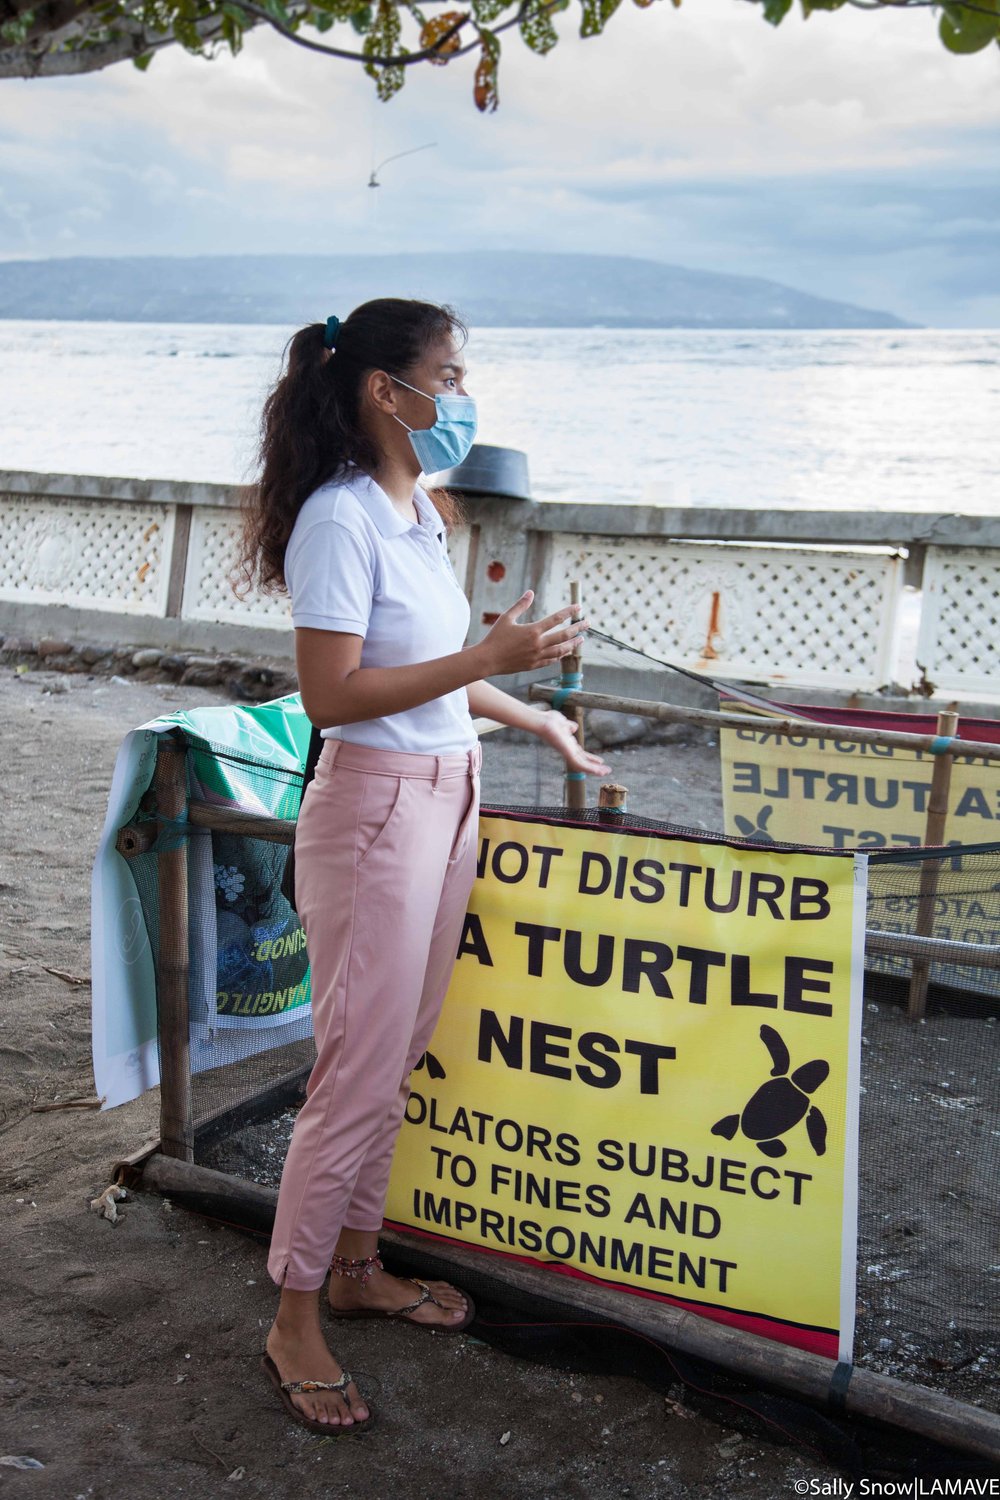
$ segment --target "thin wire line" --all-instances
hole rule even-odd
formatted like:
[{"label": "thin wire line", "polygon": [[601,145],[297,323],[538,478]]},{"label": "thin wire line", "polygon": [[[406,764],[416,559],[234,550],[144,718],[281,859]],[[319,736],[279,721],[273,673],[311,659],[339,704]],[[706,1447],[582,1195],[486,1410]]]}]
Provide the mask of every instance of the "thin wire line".
[{"label": "thin wire line", "polygon": [[696,682],[715,693],[749,705],[761,711],[784,718],[804,718],[808,716],[801,713],[793,714],[778,708],[767,700],[747,691],[728,686],[721,686],[705,675],[655,657],[590,625],[587,634],[640,657],[677,674]]}]

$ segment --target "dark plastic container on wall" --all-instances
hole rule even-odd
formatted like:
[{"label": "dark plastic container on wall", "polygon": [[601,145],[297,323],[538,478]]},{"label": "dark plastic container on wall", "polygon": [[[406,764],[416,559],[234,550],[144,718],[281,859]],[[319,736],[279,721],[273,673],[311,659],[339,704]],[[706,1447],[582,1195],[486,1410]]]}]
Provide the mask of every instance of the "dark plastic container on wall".
[{"label": "dark plastic container on wall", "polygon": [[525,500],[531,499],[527,457],[524,451],[503,447],[475,443],[462,464],[434,476],[435,485],[472,495],[478,494]]}]

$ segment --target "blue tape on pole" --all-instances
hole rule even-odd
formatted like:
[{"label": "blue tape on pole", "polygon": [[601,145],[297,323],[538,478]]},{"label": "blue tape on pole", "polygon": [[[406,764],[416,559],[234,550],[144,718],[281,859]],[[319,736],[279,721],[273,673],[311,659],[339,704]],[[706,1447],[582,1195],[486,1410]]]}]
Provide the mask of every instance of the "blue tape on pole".
[{"label": "blue tape on pole", "polygon": [[586,780],[586,773],[567,771],[565,774],[565,780]]},{"label": "blue tape on pole", "polygon": [[947,753],[954,742],[955,737],[937,736],[933,738],[930,748],[931,753],[938,755]]},{"label": "blue tape on pole", "polygon": [[570,693],[582,689],[582,673],[563,672],[560,679],[560,686],[555,690],[551,701],[553,709],[561,709]]}]

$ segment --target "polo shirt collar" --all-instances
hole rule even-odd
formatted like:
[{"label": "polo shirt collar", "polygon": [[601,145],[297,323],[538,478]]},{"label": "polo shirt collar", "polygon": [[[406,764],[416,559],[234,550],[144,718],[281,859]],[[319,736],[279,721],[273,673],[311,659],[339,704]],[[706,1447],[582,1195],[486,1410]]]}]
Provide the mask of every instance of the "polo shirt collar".
[{"label": "polo shirt collar", "polygon": [[[412,523],[401,517],[389,498],[377,483],[366,473],[358,468],[350,477],[348,482],[358,495],[382,536],[389,537],[401,535],[412,529]],[[439,513],[419,484],[414,490],[414,506],[421,521],[430,522],[439,538],[444,534],[444,523]]]},{"label": "polo shirt collar", "polygon": [[347,483],[353,489],[383,537],[390,537],[403,534],[411,525],[400,516],[385,493],[369,475],[357,468],[348,478]]},{"label": "polo shirt collar", "polygon": [[445,523],[437,509],[424,490],[419,485],[415,487],[414,498],[414,505],[422,521],[428,522],[439,540],[443,539],[445,532]]}]

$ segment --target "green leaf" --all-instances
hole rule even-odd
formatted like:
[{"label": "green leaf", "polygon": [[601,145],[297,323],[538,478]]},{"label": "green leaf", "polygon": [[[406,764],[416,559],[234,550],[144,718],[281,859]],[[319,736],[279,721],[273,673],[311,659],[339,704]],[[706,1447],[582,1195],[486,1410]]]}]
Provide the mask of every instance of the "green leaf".
[{"label": "green leaf", "polygon": [[[394,55],[407,52],[400,44],[401,25],[398,9],[393,0],[380,0],[372,27],[365,39],[363,49],[366,56],[372,57]],[[405,80],[405,68],[400,64],[386,66],[373,62],[365,63],[365,71],[375,79],[378,97],[383,101],[389,100],[402,86]]]},{"label": "green leaf", "polygon": [[779,25],[791,8],[793,0],[764,0],[763,7],[764,19],[774,26]]},{"label": "green leaf", "polygon": [[[973,10],[955,0],[942,6],[943,12],[939,25],[940,39],[948,50],[956,54],[971,54],[984,49],[994,40],[1000,38],[1000,17],[997,13],[996,0],[976,0],[980,9]],[[983,14],[988,9],[991,13]]]},{"label": "green leaf", "polygon": [[472,0],[471,10],[474,21],[480,26],[488,26],[510,7],[511,0]]},{"label": "green leaf", "polygon": [[599,35],[608,21],[620,4],[622,0],[581,0],[583,14],[580,33],[582,37]]},{"label": "green leaf", "polygon": [[492,112],[496,110],[499,102],[498,87],[498,69],[501,47],[500,39],[496,34],[481,27],[479,34],[482,45],[482,50],[474,81],[474,102],[479,112]]},{"label": "green leaf", "polygon": [[543,0],[531,0],[522,15],[519,27],[522,38],[528,47],[537,54],[543,55],[552,49],[558,42],[558,36],[552,23],[550,15],[544,5]]},{"label": "green leaf", "polygon": [[372,23],[373,12],[371,5],[366,5],[363,9],[355,11],[350,17],[351,25],[358,34],[363,35],[367,33]]},{"label": "green leaf", "polygon": [[35,22],[35,12],[27,11],[20,16],[4,22],[0,27],[0,44],[16,46],[26,41]]},{"label": "green leaf", "polygon": [[133,64],[140,71],[145,72],[153,59],[154,53],[150,52],[132,58]]},{"label": "green leaf", "polygon": [[280,0],[260,0],[267,12],[287,29],[291,30],[296,29],[297,23],[289,13]]}]

